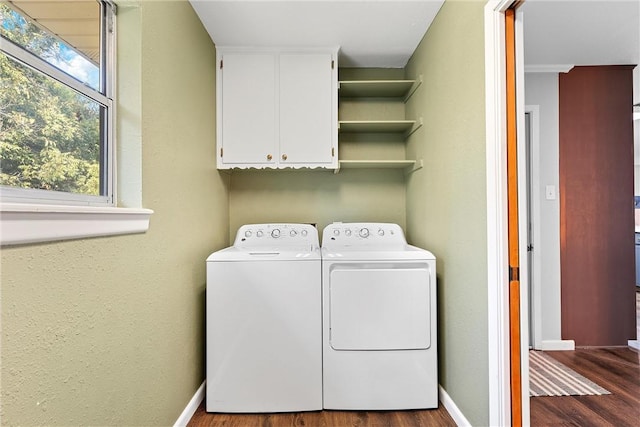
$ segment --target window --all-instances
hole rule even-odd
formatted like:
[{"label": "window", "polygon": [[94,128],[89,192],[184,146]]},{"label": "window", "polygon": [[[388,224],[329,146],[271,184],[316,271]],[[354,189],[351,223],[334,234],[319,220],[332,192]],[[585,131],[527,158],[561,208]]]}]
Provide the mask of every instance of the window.
[{"label": "window", "polygon": [[113,21],[113,5],[108,1],[85,0],[70,2],[37,2],[21,0],[0,3],[0,182],[3,202],[104,206],[114,206],[113,107]]},{"label": "window", "polygon": [[116,207],[115,191],[114,142],[115,5],[109,0],[75,0],[70,2],[21,0],[0,1],[0,202],[0,245],[11,245],[111,235],[140,233],[147,232],[152,211],[135,206],[130,208]]}]

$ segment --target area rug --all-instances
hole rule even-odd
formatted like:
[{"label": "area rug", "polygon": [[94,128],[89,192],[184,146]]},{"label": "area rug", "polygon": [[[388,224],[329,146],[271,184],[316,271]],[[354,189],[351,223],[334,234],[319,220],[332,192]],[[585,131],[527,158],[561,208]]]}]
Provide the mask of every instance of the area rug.
[{"label": "area rug", "polygon": [[531,350],[529,353],[530,393],[531,397],[544,396],[596,395],[610,394],[610,392],[584,377],[558,361],[547,355],[541,351],[535,351]]}]

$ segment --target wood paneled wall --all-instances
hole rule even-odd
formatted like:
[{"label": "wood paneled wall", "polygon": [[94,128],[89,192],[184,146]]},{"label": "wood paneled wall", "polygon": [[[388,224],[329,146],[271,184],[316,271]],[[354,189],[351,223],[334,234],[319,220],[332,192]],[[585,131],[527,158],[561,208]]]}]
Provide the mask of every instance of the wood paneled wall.
[{"label": "wood paneled wall", "polygon": [[566,74],[559,74],[559,132],[561,267],[561,295],[562,339],[574,339],[577,346],[606,346],[627,345],[627,340],[635,338],[635,281],[633,184],[634,180],[632,102],[632,66],[591,66],[576,67]]}]

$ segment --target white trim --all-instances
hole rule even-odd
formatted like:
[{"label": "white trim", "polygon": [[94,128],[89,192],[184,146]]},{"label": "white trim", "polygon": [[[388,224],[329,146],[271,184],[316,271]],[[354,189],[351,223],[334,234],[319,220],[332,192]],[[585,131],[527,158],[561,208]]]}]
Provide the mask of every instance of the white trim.
[{"label": "white trim", "polygon": [[441,385],[438,386],[439,392],[439,399],[442,404],[445,408],[456,424],[457,426],[462,427],[462,426],[467,427],[472,425],[467,419],[459,408]]},{"label": "white trim", "polygon": [[635,349],[640,350],[640,340],[628,340],[628,346]]},{"label": "white trim", "polygon": [[534,64],[524,65],[524,73],[567,73],[576,65],[570,64],[539,64],[541,65]]},{"label": "white trim", "polygon": [[83,238],[114,235],[143,233],[148,230],[150,217],[153,211],[148,209],[82,206],[42,205],[5,203],[0,206],[0,245],[12,245]]},{"label": "white trim", "polygon": [[532,313],[532,320],[533,340],[532,345],[534,349],[540,350],[542,345],[542,285],[540,281],[542,272],[541,265],[541,257],[540,250],[536,248],[539,244],[541,240],[541,229],[540,182],[540,109],[539,105],[527,105],[524,112],[530,114],[530,132],[531,136],[530,147],[531,182],[531,210],[532,220],[532,242],[534,246],[532,257],[533,270],[531,275],[532,279],[529,285],[532,290],[532,299],[530,302],[530,309]]},{"label": "white trim", "polygon": [[571,351],[575,350],[575,340],[542,340],[539,350],[548,351]]},{"label": "white trim", "polygon": [[506,208],[507,204],[506,173],[506,131],[505,114],[506,108],[504,46],[504,11],[512,4],[513,0],[489,0],[485,7],[485,73],[486,107],[486,157],[487,189],[487,275],[488,297],[488,337],[489,401],[489,425],[509,425],[511,420],[509,370],[509,337],[507,255],[507,227]]},{"label": "white trim", "polygon": [[187,425],[191,419],[198,408],[200,404],[204,399],[205,395],[205,389],[206,379],[200,386],[195,393],[187,405],[174,424],[174,427],[182,427]]}]

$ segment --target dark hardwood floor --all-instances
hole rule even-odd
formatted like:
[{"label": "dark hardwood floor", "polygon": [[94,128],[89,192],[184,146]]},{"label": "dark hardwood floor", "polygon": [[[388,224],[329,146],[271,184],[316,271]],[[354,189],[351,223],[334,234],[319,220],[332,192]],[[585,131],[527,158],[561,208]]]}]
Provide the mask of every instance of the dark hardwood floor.
[{"label": "dark hardwood floor", "polygon": [[614,426],[618,427],[631,426],[640,426],[640,354],[637,350],[621,347],[619,348],[605,348],[579,349],[572,351],[545,352],[572,369],[610,391],[611,395],[591,396],[535,397],[530,399],[531,409],[531,426]]},{"label": "dark hardwood floor", "polygon": [[215,414],[206,412],[202,403],[188,424],[189,427],[292,427],[399,427],[457,426],[442,405],[437,409],[429,410],[394,411],[326,411],[291,413],[265,414]]}]

